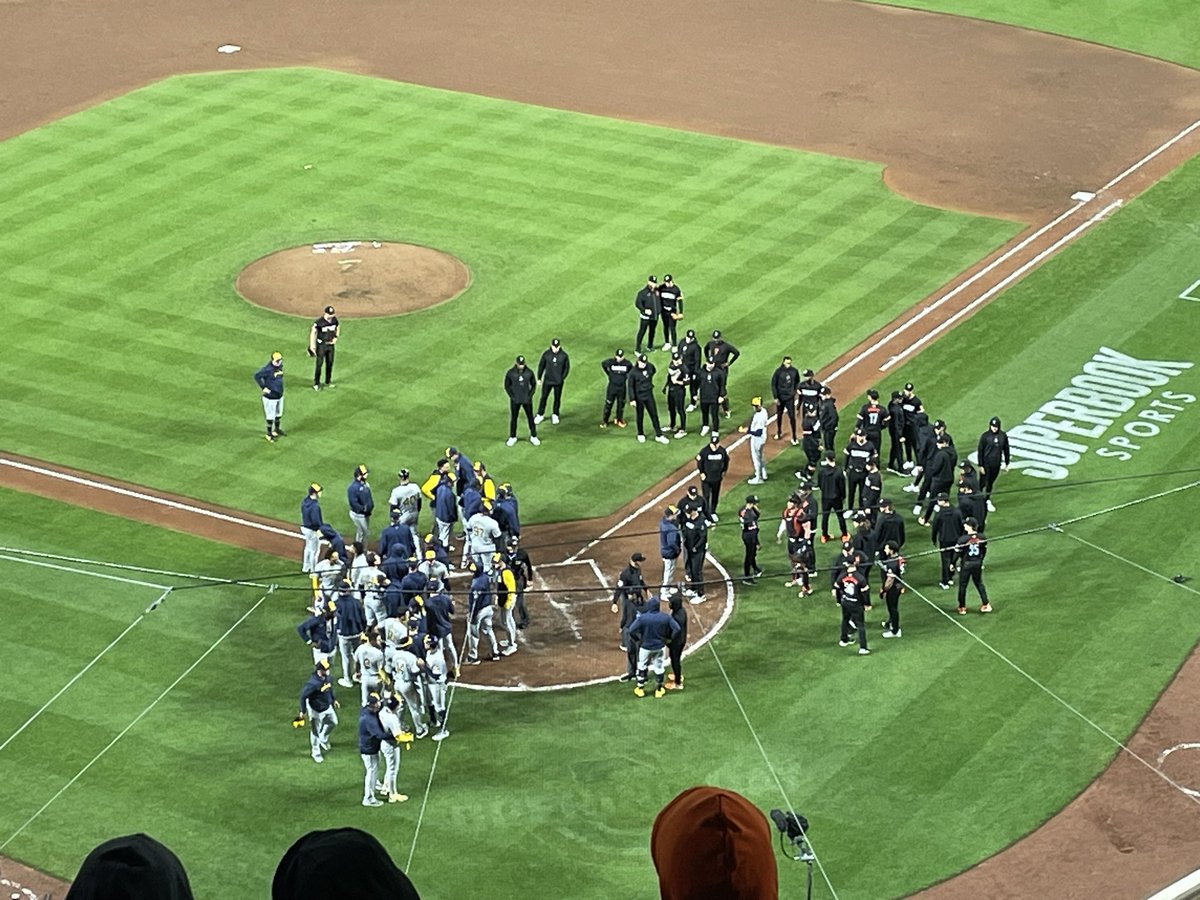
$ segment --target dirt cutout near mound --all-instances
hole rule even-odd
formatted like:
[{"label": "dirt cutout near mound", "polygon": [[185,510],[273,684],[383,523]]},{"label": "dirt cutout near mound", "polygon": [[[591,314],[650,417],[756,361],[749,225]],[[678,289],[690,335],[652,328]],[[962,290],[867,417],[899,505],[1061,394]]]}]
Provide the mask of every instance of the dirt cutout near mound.
[{"label": "dirt cutout near mound", "polygon": [[333,305],[341,317],[394,316],[434,306],[459,296],[471,283],[468,267],[455,257],[431,248],[405,243],[353,240],[317,243],[277,251],[250,264],[236,277],[237,292],[251,303],[286,314],[308,317],[328,305]]}]

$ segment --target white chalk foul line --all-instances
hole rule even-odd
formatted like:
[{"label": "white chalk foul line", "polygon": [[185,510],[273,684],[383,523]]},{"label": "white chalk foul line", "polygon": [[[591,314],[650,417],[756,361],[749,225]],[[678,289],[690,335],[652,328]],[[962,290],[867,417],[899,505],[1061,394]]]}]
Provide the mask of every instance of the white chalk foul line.
[{"label": "white chalk foul line", "polygon": [[1054,529],[1071,539],[1083,544],[1111,558],[1126,564],[1140,571],[1193,594],[1200,595],[1200,590],[1190,586],[1183,582],[1178,582],[1166,575],[1155,571],[1074,534],[1061,529]]},{"label": "white chalk foul line", "polygon": [[[37,558],[93,565],[100,567],[158,575],[165,575],[220,584],[227,584],[268,589],[271,585],[245,581],[233,581],[225,578],[124,564],[109,561],[67,556],[53,554],[21,548],[0,547],[0,552],[12,553]],[[159,589],[166,587],[157,584],[146,584]],[[87,572],[85,574],[97,575],[99,573]]]},{"label": "white chalk foul line", "polygon": [[0,555],[1,560],[82,575],[134,585],[164,590],[168,590],[168,586],[149,582],[96,572],[30,559],[6,555]]},{"label": "white chalk foul line", "polygon": [[1200,120],[1197,120],[1163,143],[1104,185],[1100,190],[1105,191],[1113,187],[1138,170],[1200,127]]},{"label": "white chalk foul line", "polygon": [[273,534],[293,537],[300,541],[304,539],[298,532],[278,528],[216,511],[192,504],[188,504],[92,479],[82,477],[6,458],[0,456],[0,465],[71,483],[168,508],[174,509],[224,522],[258,530]]},{"label": "white chalk foul line", "polygon": [[159,702],[163,699],[213,652],[229,635],[257,609],[274,590],[273,585],[255,604],[234,623],[197,659],[186,669],[77,773],[0,845],[1,852],[23,832],[60,797],[73,785],[123,737],[157,706]]},{"label": "white chalk foul line", "polygon": [[880,367],[880,371],[886,371],[909,356],[952,326],[960,319],[970,314],[974,309],[1005,288],[1080,234],[1106,217],[1114,210],[1122,205],[1122,200],[1115,200],[1034,256],[971,302],[940,323],[925,332],[921,337],[889,359]]}]

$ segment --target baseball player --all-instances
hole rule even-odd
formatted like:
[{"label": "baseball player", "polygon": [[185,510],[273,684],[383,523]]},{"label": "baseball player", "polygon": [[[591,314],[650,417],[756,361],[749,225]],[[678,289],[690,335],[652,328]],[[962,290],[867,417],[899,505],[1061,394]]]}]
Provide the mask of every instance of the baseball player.
[{"label": "baseball player", "polygon": [[338,647],[342,662],[343,676],[338,682],[342,687],[350,688],[354,685],[352,679],[356,672],[356,652],[367,629],[365,610],[362,603],[354,593],[350,582],[342,580],[335,606],[335,618],[338,636]]},{"label": "baseball player", "polygon": [[347,495],[349,510],[349,516],[355,528],[355,542],[366,543],[369,531],[369,520],[374,508],[373,496],[367,478],[369,473],[366,465],[359,465],[354,469],[352,480],[347,489]]},{"label": "baseball player", "polygon": [[682,292],[674,282],[672,274],[665,274],[658,290],[659,307],[664,343],[661,349],[668,352],[672,351],[677,341],[677,322],[684,317]]},{"label": "baseball player", "polygon": [[284,376],[282,354],[273,351],[268,362],[255,373],[254,380],[261,390],[266,428],[265,438],[269,442],[274,442],[278,437],[287,435],[281,428],[283,408]]},{"label": "baseball player", "polygon": [[639,317],[639,326],[635,342],[635,349],[638,354],[642,354],[643,340],[648,335],[648,350],[655,350],[657,322],[659,315],[659,300],[657,278],[653,275],[649,275],[646,284],[635,297],[635,307],[638,311]]},{"label": "baseball player", "polygon": [[674,583],[674,578],[678,560],[682,552],[682,540],[678,520],[679,508],[673,505],[668,505],[665,509],[659,525],[660,553],[663,563],[663,570],[662,583],[665,589]]},{"label": "baseball player", "polygon": [[337,649],[337,640],[335,620],[335,605],[330,602],[323,611],[315,614],[297,626],[297,632],[312,650],[314,665],[323,662],[329,664]]},{"label": "baseball player", "polygon": [[424,719],[424,712],[422,700],[423,688],[421,681],[425,661],[416,655],[412,638],[406,628],[403,633],[396,636],[396,643],[385,646],[385,666],[395,694],[402,700],[409,713],[412,724],[412,731],[417,739],[422,739],[428,735],[429,731]]},{"label": "baseball player", "polygon": [[680,626],[670,614],[661,611],[659,596],[652,595],[648,599],[644,610],[629,627],[629,634],[639,645],[634,696],[645,697],[645,686],[648,670],[652,670],[656,678],[655,698],[661,698],[665,695],[664,676],[667,657],[667,646],[680,630]]},{"label": "baseball player", "polygon": [[331,732],[338,723],[337,710],[340,705],[336,699],[330,678],[330,670],[328,661],[324,660],[316,664],[314,672],[302,688],[299,699],[299,715],[293,722],[293,726],[298,728],[303,727],[307,718],[310,730],[311,757],[317,763],[323,763],[323,751],[329,749]]},{"label": "baseball player", "polygon": [[360,711],[359,724],[359,752],[364,765],[364,793],[362,805],[368,807],[377,807],[384,804],[374,796],[376,790],[382,791],[383,787],[378,780],[378,768],[381,745],[388,735],[379,721],[380,697],[377,693],[371,693]]},{"label": "baseball player", "polygon": [[446,591],[444,581],[439,580],[436,585],[431,581],[429,594],[425,602],[426,628],[427,633],[438,641],[443,652],[447,655],[451,673],[456,679],[459,675],[459,660],[452,633],[452,623],[455,610],[452,597]]},{"label": "baseball player", "polygon": [[626,423],[623,417],[627,394],[627,380],[633,366],[625,359],[624,349],[617,348],[611,358],[602,361],[601,366],[607,378],[605,401],[600,428],[606,429],[610,422],[610,414],[615,411],[613,422],[617,427],[625,427]]},{"label": "baseball player", "polygon": [[548,395],[553,393],[553,399],[551,420],[554,425],[559,425],[562,390],[570,369],[569,355],[561,346],[560,339],[554,338],[551,342],[550,347],[542,354],[538,364],[537,377],[542,386],[537,414],[534,419],[535,425],[544,421]]},{"label": "baseball player", "polygon": [[630,405],[635,407],[638,441],[643,444],[646,440],[645,429],[645,415],[649,415],[650,424],[655,434],[655,441],[664,444],[669,444],[669,439],[663,434],[657,408],[653,379],[657,368],[649,362],[645,354],[640,354],[628,379],[629,401]]},{"label": "baseball player", "polygon": [[749,444],[754,474],[748,481],[749,484],[756,485],[764,483],[768,478],[764,455],[767,436],[768,414],[763,404],[761,396],[755,396],[751,401],[753,412],[751,421],[749,425],[739,427],[739,432],[750,436]]},{"label": "baseball player", "polygon": [[[411,474],[407,468],[401,468],[398,473],[398,483],[389,496],[389,507],[392,512],[398,512],[400,524],[407,526],[411,532],[412,544],[410,552],[414,552],[419,540],[418,521],[421,502],[421,491],[419,486],[410,481]],[[381,551],[381,555],[387,556],[385,552]]]},{"label": "baseball player", "polygon": [[310,331],[308,352],[310,357],[315,357],[315,367],[313,381],[313,389],[319,391],[321,388],[321,370],[324,365],[324,387],[333,387],[331,380],[334,360],[335,346],[340,335],[340,325],[333,306],[326,306],[322,316],[315,320]]},{"label": "baseball player", "polygon": [[854,567],[850,567],[836,581],[834,587],[834,596],[840,607],[842,614],[839,647],[851,646],[854,642],[851,630],[857,632],[859,646],[858,655],[870,655],[864,613],[870,608],[868,588]]},{"label": "baseball player", "polygon": [[[711,339],[705,344],[704,349],[705,358],[713,360],[717,368],[725,373],[727,382],[729,368],[740,356],[740,351],[733,345],[724,339],[720,330],[713,330]],[[730,418],[730,410],[727,393],[720,402],[726,418]]]},{"label": "baseball player", "polygon": [[758,496],[749,494],[746,498],[745,504],[738,514],[741,525],[741,533],[744,549],[743,576],[742,583],[752,585],[763,573],[757,562],[757,553],[760,545],[759,538],[759,527],[760,512],[758,506]]},{"label": "baseball player", "polygon": [[450,736],[447,727],[447,693],[448,671],[447,662],[439,641],[431,635],[426,635],[424,640],[425,644],[425,661],[424,680],[433,714],[431,724],[437,727],[432,737],[433,741],[441,741]]},{"label": "baseball player", "polygon": [[388,803],[406,802],[408,796],[397,791],[397,783],[401,747],[410,748],[413,734],[404,730],[399,715],[400,700],[394,695],[389,695],[383,703],[379,712],[379,722],[387,736],[381,745],[381,750],[385,763],[385,772],[383,780],[384,790],[388,797]]},{"label": "baseball player", "polygon": [[489,570],[472,562],[469,568],[473,575],[468,594],[468,648],[466,661],[468,665],[477,665],[481,662],[478,654],[481,635],[489,641],[492,650],[491,659],[497,661],[502,659],[493,626],[494,613],[492,583]]},{"label": "baseball player", "polygon": [[995,510],[991,496],[1000,473],[1007,470],[1010,462],[1010,448],[1007,433],[1001,429],[1001,420],[997,417],[992,417],[989,422],[988,430],[981,434],[977,447],[977,458],[981,474],[979,490],[986,498],[986,506],[989,511]]},{"label": "baseball player", "polygon": [[958,588],[958,597],[957,612],[961,615],[966,613],[966,595],[968,582],[973,582],[979,595],[981,603],[980,613],[990,613],[992,609],[986,588],[983,582],[982,571],[987,551],[987,540],[976,519],[968,517],[963,523],[963,533],[959,536],[957,546],[960,576]]},{"label": "baseball player", "polygon": [[703,491],[705,519],[715,524],[718,520],[716,511],[720,496],[722,483],[730,462],[727,450],[721,445],[719,435],[714,432],[710,434],[708,446],[695,456],[698,473]]},{"label": "baseball player", "polygon": [[509,567],[502,553],[495,552],[491,554],[492,578],[495,586],[496,606],[500,611],[507,634],[507,640],[501,642],[503,656],[510,656],[518,651],[517,632],[514,610],[517,590],[515,575]]},{"label": "baseball player", "polygon": [[673,432],[673,436],[677,439],[687,436],[686,397],[691,378],[683,363],[680,353],[674,353],[667,371],[667,380],[663,389],[667,396],[669,420],[668,431]]},{"label": "baseball player", "polygon": [[518,441],[516,432],[518,413],[524,411],[530,434],[530,443],[536,446],[540,444],[533,412],[532,397],[538,380],[532,371],[528,369],[524,355],[517,355],[514,366],[506,372],[504,380],[504,389],[510,401],[510,420],[509,437],[506,444],[513,447]]},{"label": "baseball player", "polygon": [[887,541],[883,546],[879,565],[883,573],[883,582],[880,589],[880,595],[885,601],[888,613],[883,630],[883,638],[898,638],[902,636],[900,623],[899,604],[900,596],[905,590],[902,578],[905,572],[906,561],[899,553],[899,547],[895,541]]},{"label": "baseball player", "polygon": [[379,630],[375,629],[368,633],[367,640],[359,645],[353,653],[360,673],[363,704],[365,706],[371,693],[382,694],[385,679],[384,666],[383,637]]},{"label": "baseball player", "polygon": [[796,422],[796,401],[799,372],[793,365],[791,356],[784,356],[779,367],[774,372],[772,378],[772,394],[775,400],[777,409],[776,432],[774,438],[779,441],[782,437],[782,431],[785,413],[790,424],[791,432],[791,442],[794,446],[799,444]]},{"label": "baseball player", "polygon": [[317,565],[322,526],[325,524],[319,503],[323,487],[314,481],[309,487],[307,494],[301,505],[301,532],[305,542],[302,566],[303,573],[312,573]]}]

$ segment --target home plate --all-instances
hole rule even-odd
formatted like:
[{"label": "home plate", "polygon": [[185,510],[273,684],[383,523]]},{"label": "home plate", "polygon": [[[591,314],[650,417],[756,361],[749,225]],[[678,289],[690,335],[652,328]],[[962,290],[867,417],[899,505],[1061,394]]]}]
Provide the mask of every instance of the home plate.
[{"label": "home plate", "polygon": [[233,44],[224,44],[217,47],[217,52],[226,54],[230,54],[238,52],[243,48],[239,45]]}]

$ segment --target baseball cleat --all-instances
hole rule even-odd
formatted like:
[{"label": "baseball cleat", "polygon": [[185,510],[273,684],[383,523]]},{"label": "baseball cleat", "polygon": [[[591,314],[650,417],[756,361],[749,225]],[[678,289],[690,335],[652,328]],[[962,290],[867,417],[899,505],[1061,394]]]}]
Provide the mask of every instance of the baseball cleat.
[{"label": "baseball cleat", "polygon": [[491,657],[491,661],[499,661],[503,658],[500,653],[494,653]]},{"label": "baseball cleat", "polygon": [[674,438],[679,439],[687,436],[687,431],[682,429],[681,429],[674,432]]},{"label": "baseball cleat", "polygon": [[537,414],[534,418],[534,424],[541,424],[545,420],[545,416],[542,414]]},{"label": "baseball cleat", "polygon": [[664,435],[660,434],[655,437],[656,442],[663,444],[669,444],[670,440]]},{"label": "baseball cleat", "polygon": [[312,758],[314,762],[319,764],[324,762],[323,756],[319,754],[313,754]]},{"label": "baseball cleat", "polygon": [[353,682],[344,678],[340,678],[337,683],[341,686],[347,688],[353,687]]},{"label": "baseball cleat", "polygon": [[381,782],[377,782],[375,785],[375,791],[382,793],[388,793],[387,787]]},{"label": "baseball cleat", "polygon": [[792,446],[798,446],[800,442],[797,438],[792,438],[790,442]]},{"label": "baseball cleat", "polygon": [[637,441],[640,443],[645,443],[646,439],[645,435],[644,434],[641,434],[637,435]]},{"label": "baseball cleat", "polygon": [[416,739],[423,739],[429,735],[429,727],[422,727],[418,729],[415,735]]},{"label": "baseball cleat", "polygon": [[400,793],[391,793],[388,798],[388,803],[398,803],[405,802],[409,799],[407,795]]},{"label": "baseball cleat", "polygon": [[633,692],[635,696],[640,698],[645,696],[645,691],[643,687],[639,685],[634,688]]},{"label": "baseball cleat", "polygon": [[959,607],[956,611],[958,615],[966,615],[967,611],[966,607]]},{"label": "baseball cleat", "polygon": [[598,424],[601,429],[607,429],[608,425],[608,423],[604,421]]},{"label": "baseball cleat", "polygon": [[992,611],[992,607],[990,603],[986,603],[980,606],[980,613],[989,613]]},{"label": "baseball cleat", "polygon": [[511,437],[506,441],[506,445],[510,447],[515,445],[519,440],[515,437]]},{"label": "baseball cleat", "polygon": [[986,501],[986,507],[989,512],[995,512],[995,507],[990,499]]},{"label": "baseball cleat", "polygon": [[838,647],[845,647],[849,646],[854,642],[847,640],[839,640]]},{"label": "baseball cleat", "polygon": [[619,683],[620,682],[626,683],[632,680],[633,676],[626,674],[622,674],[618,679]]},{"label": "baseball cleat", "polygon": [[703,425],[700,431],[700,436],[706,436],[710,430],[708,425]]},{"label": "baseball cleat", "polygon": [[622,419],[616,419],[615,422],[616,426],[620,428],[625,428],[628,424]]},{"label": "baseball cleat", "polygon": [[656,699],[664,697],[667,690],[663,687],[659,687],[654,691],[654,696]]},{"label": "baseball cleat", "polygon": [[271,434],[265,434],[264,436],[266,441],[269,442],[275,442],[275,437]]},{"label": "baseball cleat", "polygon": [[374,797],[363,799],[362,804],[365,807],[378,807],[384,805],[382,801]]},{"label": "baseball cleat", "polygon": [[432,736],[432,740],[438,742],[445,740],[449,736],[449,732],[444,727],[441,729]]},{"label": "baseball cleat", "polygon": [[695,411],[696,407],[695,403],[690,403],[686,408],[686,412],[690,413]]},{"label": "baseball cleat", "polygon": [[514,644],[507,647],[502,651],[502,656],[510,656],[514,654],[518,651],[518,647]]},{"label": "baseball cleat", "polygon": [[672,346],[669,342],[665,342],[661,348],[662,351],[667,352],[672,350]]},{"label": "baseball cleat", "polygon": [[872,652],[866,648],[861,648],[857,651],[859,655],[868,655]]},{"label": "baseball cleat", "polygon": [[689,598],[689,602],[693,605],[698,605],[706,602],[707,597],[701,594],[697,594]]},{"label": "baseball cleat", "polygon": [[560,418],[558,414],[552,414],[551,421],[553,425],[558,425],[560,422]]},{"label": "baseball cleat", "polygon": [[753,477],[748,479],[747,483],[751,485],[759,485],[763,483],[763,479],[757,477]]},{"label": "baseball cleat", "polygon": [[536,436],[531,436],[530,439],[531,444],[535,446],[540,446],[541,440]]}]

